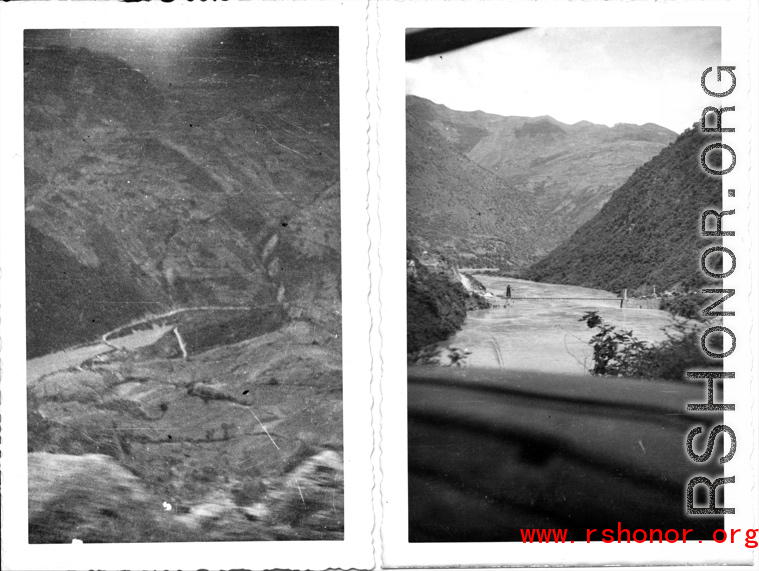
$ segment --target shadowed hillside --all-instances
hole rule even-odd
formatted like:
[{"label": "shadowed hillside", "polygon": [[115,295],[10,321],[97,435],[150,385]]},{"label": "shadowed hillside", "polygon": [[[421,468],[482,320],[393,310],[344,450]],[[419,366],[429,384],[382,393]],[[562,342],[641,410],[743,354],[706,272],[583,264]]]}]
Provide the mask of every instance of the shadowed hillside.
[{"label": "shadowed hillside", "polygon": [[52,41],[68,42],[69,30],[27,30],[25,38],[25,184],[27,352],[27,443],[29,455],[29,543],[83,543],[287,540],[343,540],[343,480],[338,28],[200,29],[185,46],[168,32],[153,36],[143,30],[71,30],[71,35],[110,52],[50,45]]},{"label": "shadowed hillside", "polygon": [[598,215],[578,229],[571,238],[529,269],[523,277],[538,281],[579,285],[614,290],[654,285],[661,290],[667,288],[692,289],[705,281],[700,268],[700,253],[710,242],[700,239],[700,213],[707,208],[718,208],[721,203],[722,178],[707,175],[700,166],[700,152],[707,144],[720,140],[719,135],[704,135],[696,125],[679,136],[675,142],[633,173],[627,182],[614,192],[611,198]]},{"label": "shadowed hillside", "polygon": [[339,293],[339,117],[337,104],[338,72],[335,37],[320,38],[298,51],[279,36],[250,34],[232,47],[218,42],[204,51],[202,57],[178,56],[172,83],[156,83],[121,59],[85,49],[30,44],[25,51],[25,113],[28,355],[32,357],[76,343],[88,341],[128,319],[177,307],[200,305],[262,306],[279,303],[292,313],[333,320]]},{"label": "shadowed hillside", "polygon": [[461,264],[479,263],[502,266],[521,265],[532,260],[536,242],[540,241],[536,227],[538,214],[527,197],[468,158],[447,141],[441,138],[439,132],[410,110],[407,116],[406,154],[407,158],[407,236],[422,248],[438,251]]},{"label": "shadowed hillside", "polygon": [[[406,258],[407,272],[406,283],[407,305],[407,352],[411,358],[419,357],[419,352],[432,345],[444,341],[461,328],[466,318],[467,310],[488,308],[490,303],[480,294],[485,290],[483,286],[470,276],[464,276],[445,259],[434,255],[424,256],[424,260],[420,260],[412,245],[407,245]],[[467,289],[462,283],[469,284]]]},{"label": "shadowed hillside", "polygon": [[[625,182],[635,169],[655,155],[677,136],[674,132],[654,124],[638,125],[620,124],[610,127],[582,121],[572,125],[565,124],[547,116],[531,118],[514,116],[504,117],[479,111],[467,112],[456,111],[415,96],[407,96],[407,111],[410,124],[413,119],[431,128],[427,152],[435,157],[430,159],[440,170],[447,161],[448,145],[505,183],[510,203],[494,207],[521,212],[526,203],[542,228],[550,226],[551,232],[540,232],[540,238],[533,238],[529,255],[543,255],[566,239],[575,229],[595,215],[609,198],[613,190]],[[487,196],[488,203],[503,201],[502,193],[493,193]],[[485,181],[488,177],[481,173],[474,173],[474,178]],[[464,219],[466,212],[461,212],[457,216]],[[432,144],[433,137],[442,140]]]}]

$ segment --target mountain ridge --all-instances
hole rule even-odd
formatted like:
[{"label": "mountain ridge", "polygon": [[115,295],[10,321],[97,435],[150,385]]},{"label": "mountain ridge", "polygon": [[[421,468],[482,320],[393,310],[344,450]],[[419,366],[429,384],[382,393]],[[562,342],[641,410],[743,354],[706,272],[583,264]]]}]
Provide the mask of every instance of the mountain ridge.
[{"label": "mountain ridge", "polygon": [[110,30],[72,30],[72,41],[101,46],[108,54],[75,47],[48,47],[52,40],[68,41],[69,30],[25,30],[24,122],[26,297],[26,447],[35,460],[29,472],[29,543],[344,540],[343,411],[338,27],[314,28],[242,28],[203,30],[201,43],[172,41],[172,34]]},{"label": "mountain ridge", "polygon": [[700,251],[708,245],[719,242],[712,239],[700,239],[700,213],[707,208],[720,208],[722,179],[705,174],[699,162],[700,150],[708,144],[720,141],[719,135],[701,133],[699,124],[695,123],[693,127],[683,132],[674,143],[636,170],[624,185],[616,189],[599,214],[580,227],[569,239],[527,270],[523,276],[531,280],[570,284],[614,290],[656,287],[660,292],[668,288],[688,291],[707,282],[700,268]]},{"label": "mountain ridge", "polygon": [[52,47],[25,50],[25,167],[26,183],[28,356],[34,356],[92,339],[117,325],[150,312],[195,305],[279,305],[288,313],[333,321],[340,293],[339,178],[339,116],[334,106],[311,104],[294,98],[303,72],[311,78],[313,97],[336,99],[338,65],[334,59],[326,59],[321,66],[309,66],[310,56],[303,55],[299,73],[285,79],[255,72],[267,62],[254,59],[247,63],[249,74],[239,73],[240,59],[219,53],[219,65],[211,70],[204,61],[184,63],[185,80],[171,85],[153,84],[144,74],[117,57],[80,48]]},{"label": "mountain ridge", "polygon": [[641,125],[620,124],[610,127],[583,121],[570,125],[548,116],[535,117],[501,116],[480,111],[472,112],[457,111],[410,94],[407,98],[407,115],[432,127],[440,138],[458,152],[505,182],[512,191],[529,197],[541,221],[553,228],[549,236],[535,238],[535,247],[530,254],[533,258],[542,256],[568,238],[574,230],[597,213],[610,196],[612,191],[625,182],[634,170],[675,139],[676,133],[652,123]]},{"label": "mountain ridge", "polygon": [[407,118],[407,239],[420,250],[433,249],[454,260],[486,259],[504,265],[522,264],[532,256],[531,251],[537,238],[535,223],[537,216],[528,201],[502,180],[465,156],[446,141],[441,141],[438,132],[426,122],[409,114]]}]

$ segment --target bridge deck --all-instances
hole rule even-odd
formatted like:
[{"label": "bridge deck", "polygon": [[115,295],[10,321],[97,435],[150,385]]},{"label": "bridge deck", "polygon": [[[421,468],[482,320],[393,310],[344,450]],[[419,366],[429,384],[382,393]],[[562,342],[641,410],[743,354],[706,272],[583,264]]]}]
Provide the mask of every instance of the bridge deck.
[{"label": "bridge deck", "polygon": [[498,299],[507,301],[512,300],[565,300],[596,301],[600,300],[607,301],[620,301],[624,298],[596,298],[574,297],[513,297],[507,298],[503,297],[499,297]]}]

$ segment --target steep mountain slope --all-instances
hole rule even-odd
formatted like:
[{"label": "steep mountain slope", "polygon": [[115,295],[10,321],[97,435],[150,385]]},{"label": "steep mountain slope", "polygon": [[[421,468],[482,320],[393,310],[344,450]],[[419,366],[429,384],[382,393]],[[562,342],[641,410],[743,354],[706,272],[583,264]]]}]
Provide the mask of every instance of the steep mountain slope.
[{"label": "steep mountain slope", "polygon": [[525,277],[539,281],[572,284],[613,290],[655,285],[659,288],[691,288],[704,281],[700,268],[700,251],[710,242],[699,238],[700,213],[707,208],[720,208],[722,183],[720,178],[707,175],[701,168],[699,160],[701,149],[710,142],[719,141],[719,136],[705,135],[695,125],[679,136],[675,142],[633,173],[627,182],[615,191],[600,213],[577,230],[570,239],[528,270]]},{"label": "steep mountain slope", "polygon": [[[407,270],[406,282],[407,338],[407,352],[412,360],[423,356],[418,353],[431,345],[444,341],[462,327],[468,309],[482,309],[490,306],[486,298],[481,295],[484,291],[484,287],[472,277],[462,274],[454,267],[439,257],[428,254],[423,262],[413,254],[413,246],[407,246],[406,258]],[[469,288],[465,287],[464,283],[468,284]]]},{"label": "steep mountain slope", "polygon": [[540,239],[536,231],[537,213],[531,206],[529,199],[497,177],[469,159],[441,137],[436,129],[410,112],[407,116],[406,156],[407,160],[407,235],[422,249],[434,249],[463,264],[521,265],[532,259],[535,245]]},{"label": "steep mountain slope", "polygon": [[25,51],[25,111],[28,356],[33,356],[92,338],[131,318],[176,307],[200,305],[279,307],[286,313],[332,319],[339,299],[339,155],[338,72],[335,34],[304,50],[287,51],[268,36],[246,38],[246,52],[217,43],[206,47],[201,57],[178,56],[171,84],[151,82],[145,74],[118,58],[84,49],[28,45]]},{"label": "steep mountain slope", "polygon": [[[72,31],[111,52],[51,45],[50,38],[61,30],[27,31],[25,38],[25,143],[27,334],[27,444],[30,454],[30,543],[170,541],[343,540],[342,373],[339,151],[338,28],[203,29],[183,46],[164,29],[154,42],[147,31],[133,31],[142,43],[114,45],[110,30]],[[81,479],[90,470],[98,477]]]},{"label": "steep mountain slope", "polygon": [[596,214],[615,188],[622,184],[636,168],[652,157],[675,138],[675,133],[655,124],[637,125],[618,124],[612,128],[583,121],[572,125],[562,123],[550,117],[506,117],[480,112],[465,112],[455,111],[415,96],[407,96],[407,113],[428,124],[457,150],[506,182],[509,187],[528,197],[540,214],[541,223],[551,228],[550,236],[536,253],[544,253],[559,244],[579,226]]}]

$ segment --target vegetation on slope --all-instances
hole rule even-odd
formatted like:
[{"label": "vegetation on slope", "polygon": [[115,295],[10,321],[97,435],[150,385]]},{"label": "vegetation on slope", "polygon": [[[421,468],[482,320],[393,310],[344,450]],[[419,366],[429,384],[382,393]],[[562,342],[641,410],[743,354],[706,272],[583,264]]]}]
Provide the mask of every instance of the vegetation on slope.
[{"label": "vegetation on slope", "polygon": [[[172,45],[127,43],[120,52],[129,62],[83,49],[50,47],[49,37],[67,44],[68,30],[27,30],[25,37],[25,166],[28,356],[45,355],[28,366],[29,538],[31,543],[168,541],[343,540],[342,409],[339,136],[337,27],[217,29],[208,39]],[[112,330],[109,343],[48,354]],[[148,501],[128,502],[128,487]]]},{"label": "vegetation on slope", "polygon": [[[134,287],[126,278],[128,271],[119,264],[108,264],[108,271],[99,271],[79,263],[63,245],[50,238],[32,226],[26,225],[26,280],[27,356],[31,358],[44,354],[48,349],[90,340],[97,334],[106,332],[111,324],[127,321],[158,307]],[[76,312],[72,312],[71,307],[81,308]],[[118,299],[122,303],[113,303],[113,298]],[[65,323],[63,331],[58,327]],[[106,263],[113,258],[105,257]]]},{"label": "vegetation on slope", "polygon": [[431,344],[445,340],[461,328],[466,316],[465,300],[468,294],[461,284],[453,281],[445,274],[433,272],[421,265],[415,257],[409,255],[406,260],[414,263],[414,271],[407,271],[407,353],[412,354]]},{"label": "vegetation on slope", "polygon": [[673,315],[692,320],[704,321],[706,319],[702,313],[702,309],[711,298],[711,296],[696,292],[680,294],[664,297],[661,302],[661,309],[668,311]]},{"label": "vegetation on slope", "polygon": [[[342,455],[342,395],[341,342],[332,332],[312,323],[293,321],[286,326],[255,338],[193,354],[189,359],[163,359],[137,352],[117,351],[83,362],[81,366],[51,373],[30,383],[27,390],[28,452],[48,454],[53,460],[67,457],[105,461],[103,454],[138,478],[134,484],[159,501],[129,517],[117,517],[106,511],[86,509],[94,504],[125,502],[126,490],[109,488],[112,478],[83,478],[62,468],[60,476],[69,475],[75,486],[44,487],[52,475],[46,471],[30,472],[30,504],[40,508],[29,521],[30,543],[71,543],[72,538],[93,542],[262,540],[267,539],[342,539],[343,511],[342,470],[341,465],[310,478],[298,472],[314,458],[323,454]],[[160,526],[147,525],[153,516],[162,517]],[[164,500],[173,506],[169,512],[159,509]]]},{"label": "vegetation on slope", "polygon": [[[457,273],[449,264],[443,261],[440,267],[434,269],[426,267],[414,254],[411,247],[407,247],[407,351],[409,355],[414,355],[424,348],[447,339],[462,327],[468,310],[488,307],[488,302],[475,292],[469,292],[457,278]],[[477,282],[474,286],[483,287]]]},{"label": "vegetation on slope", "polygon": [[[661,343],[655,344],[647,343],[635,337],[633,332],[621,330],[614,326],[605,323],[597,311],[589,311],[583,315],[580,321],[584,321],[588,327],[597,331],[588,343],[593,347],[593,367],[588,371],[595,376],[659,379],[677,381],[684,381],[686,371],[696,369],[712,368],[719,364],[718,360],[707,357],[700,349],[700,330],[684,319],[676,321],[672,327],[665,331],[667,339]],[[721,346],[709,348],[717,351],[721,350]]]},{"label": "vegetation on slope", "polygon": [[28,358],[87,341],[135,317],[179,307],[206,306],[282,306],[287,317],[339,321],[340,285],[340,215],[337,32],[296,29],[268,34],[251,29],[237,31],[235,41],[216,42],[172,56],[172,82],[158,81],[153,61],[168,57],[161,47],[140,47],[141,70],[119,58],[81,48],[50,46],[47,36],[57,31],[28,31],[25,38],[25,167]]},{"label": "vegetation on slope", "polygon": [[697,124],[679,136],[677,140],[650,161],[635,171],[626,183],[616,190],[598,215],[578,229],[568,240],[526,271],[524,278],[538,281],[571,284],[610,290],[656,286],[659,291],[666,289],[690,290],[705,282],[700,268],[700,251],[711,243],[700,238],[701,211],[708,208],[720,209],[722,180],[705,174],[700,164],[700,152],[707,144],[719,140],[719,136],[702,134]]},{"label": "vegetation on slope", "polygon": [[[610,127],[583,121],[570,125],[547,116],[539,117],[499,116],[478,111],[468,112],[457,111],[418,97],[407,96],[407,114],[409,118],[409,146],[416,142],[412,118],[430,128],[437,142],[417,151],[439,156],[432,159],[441,164],[449,148],[463,155],[485,171],[506,183],[508,194],[492,194],[487,197],[491,203],[501,203],[500,209],[523,209],[526,201],[534,218],[530,222],[551,228],[551,233],[535,231],[529,252],[536,256],[542,256],[570,236],[573,231],[596,214],[615,189],[625,182],[635,169],[650,159],[676,138],[676,133],[654,124],[637,125],[621,124]],[[473,233],[481,215],[473,212],[471,225]],[[439,168],[450,168],[458,163],[448,158]],[[460,187],[454,186],[449,192],[466,193]],[[482,173],[473,172],[477,180],[484,180]],[[514,232],[503,224],[499,231]],[[443,181],[456,182],[456,178],[446,177]],[[436,173],[424,173],[434,180]],[[490,234],[499,236],[498,228]],[[524,228],[532,232],[532,225]],[[495,258],[492,265],[500,265]]]},{"label": "vegetation on slope", "polygon": [[462,264],[471,265],[499,266],[521,265],[534,259],[533,252],[540,239],[536,226],[538,217],[528,198],[488,171],[475,163],[442,138],[436,129],[409,111],[407,115],[407,235],[426,249],[438,251]]}]

